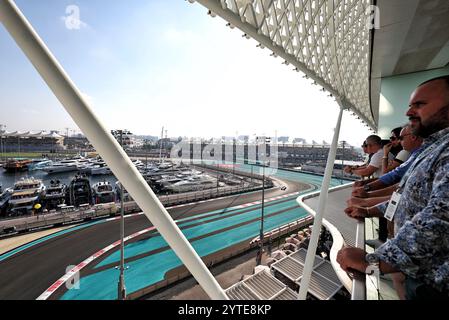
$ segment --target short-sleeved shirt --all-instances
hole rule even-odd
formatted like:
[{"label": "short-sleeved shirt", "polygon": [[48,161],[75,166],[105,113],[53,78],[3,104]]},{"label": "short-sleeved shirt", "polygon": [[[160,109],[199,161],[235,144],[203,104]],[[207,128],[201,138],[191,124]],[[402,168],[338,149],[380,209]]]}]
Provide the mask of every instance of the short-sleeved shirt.
[{"label": "short-sleeved shirt", "polygon": [[403,163],[407,161],[410,156],[410,152],[405,150],[401,150],[394,159],[396,161],[402,164]]},{"label": "short-sleeved shirt", "polygon": [[376,178],[382,175],[382,159],[384,154],[383,149],[379,149],[376,153],[373,154],[370,161],[369,166],[373,166],[374,167],[378,169],[371,175]]}]

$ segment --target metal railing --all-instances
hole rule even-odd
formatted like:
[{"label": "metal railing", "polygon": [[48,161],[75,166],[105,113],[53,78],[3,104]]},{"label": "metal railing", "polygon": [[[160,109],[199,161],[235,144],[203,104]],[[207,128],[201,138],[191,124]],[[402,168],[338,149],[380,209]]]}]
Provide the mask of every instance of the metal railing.
[{"label": "metal railing", "polygon": [[[339,230],[327,220],[323,218],[323,224],[325,227],[331,234],[333,238],[333,244],[331,250],[330,257],[331,263],[338,277],[347,290],[351,293],[351,300],[366,300],[366,281],[365,276],[357,275],[351,279],[345,271],[340,266],[336,260],[337,252],[344,246],[345,242]],[[316,216],[316,211],[306,204],[305,200],[317,197],[320,193],[320,190],[312,193],[298,197],[297,201],[300,206],[313,216]],[[365,235],[364,230],[365,226],[364,222],[358,222],[356,230],[356,247],[358,248],[365,249]],[[335,187],[329,189],[329,193],[335,192],[352,186],[352,183],[347,184]]]}]

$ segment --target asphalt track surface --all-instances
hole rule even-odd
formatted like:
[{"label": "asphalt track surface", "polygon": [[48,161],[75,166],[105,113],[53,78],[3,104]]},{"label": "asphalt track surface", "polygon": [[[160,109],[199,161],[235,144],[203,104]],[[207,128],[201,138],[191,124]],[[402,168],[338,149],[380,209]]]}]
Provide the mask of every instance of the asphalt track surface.
[{"label": "asphalt track surface", "polygon": [[[100,223],[55,237],[24,250],[0,262],[0,300],[28,300],[35,299],[64,274],[68,266],[76,265],[88,257],[119,239],[120,219],[103,223]],[[167,210],[175,220],[220,209],[261,200],[260,192],[247,194],[238,195],[206,202],[197,203]],[[125,237],[141,230],[153,226],[144,215],[133,216],[125,219]],[[275,188],[265,191],[265,197],[269,198],[301,191],[300,184],[283,179],[286,190]]]}]

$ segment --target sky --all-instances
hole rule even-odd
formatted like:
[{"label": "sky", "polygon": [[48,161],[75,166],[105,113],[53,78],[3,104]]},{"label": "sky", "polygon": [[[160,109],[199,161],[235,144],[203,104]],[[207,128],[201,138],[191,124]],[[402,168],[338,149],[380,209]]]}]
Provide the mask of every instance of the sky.
[{"label": "sky", "polygon": [[[274,135],[304,138],[308,141],[331,142],[339,110],[337,103],[290,66],[282,65],[283,59],[270,56],[271,50],[256,48],[257,42],[243,37],[241,30],[228,28],[225,21],[218,17],[211,18],[203,6],[179,0],[124,1],[84,0],[74,1],[58,0],[15,0],[18,6],[75,83],[107,129],[127,129],[136,134],[159,135],[163,125],[169,136],[212,137],[243,135]],[[79,129],[4,28],[0,24],[0,124],[6,125],[7,131],[52,130],[74,133]],[[354,117],[345,111],[339,140],[344,140],[358,147],[371,132]],[[71,17],[80,17],[75,22]]]}]

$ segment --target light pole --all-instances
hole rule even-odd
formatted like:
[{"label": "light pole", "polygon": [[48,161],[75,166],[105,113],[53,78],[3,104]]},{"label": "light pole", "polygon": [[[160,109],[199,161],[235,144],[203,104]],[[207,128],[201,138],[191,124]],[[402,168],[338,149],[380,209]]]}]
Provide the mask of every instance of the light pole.
[{"label": "light pole", "polygon": [[4,157],[4,152],[3,148],[4,150],[3,143],[3,126],[5,125],[1,124],[0,125],[0,147],[1,157],[1,161],[3,161]]},{"label": "light pole", "polygon": [[162,163],[162,147],[163,137],[164,127],[162,127],[161,135],[160,146],[159,158],[159,162]]},{"label": "light pole", "polygon": [[216,169],[217,173],[216,177],[217,181],[216,188],[217,188],[216,190],[216,194],[218,197],[219,187],[219,171],[218,169],[219,165],[217,161],[217,167]]},{"label": "light pole", "polygon": [[[118,284],[118,300],[126,300],[126,291],[124,273],[125,269],[124,262],[124,190],[123,185],[120,181],[120,193],[121,211],[120,234],[120,239],[121,243],[120,248],[120,263],[119,270],[120,272]],[[119,130],[112,130],[111,132],[114,136],[119,135],[119,142],[123,149],[123,133],[129,134],[129,131]]]},{"label": "light pole", "polygon": [[265,163],[263,163],[263,179],[262,184],[263,182],[262,189],[262,195],[261,214],[260,234],[259,239],[259,252],[257,256],[257,260],[255,264],[260,265],[261,263],[263,251],[264,231],[264,198],[265,178]]},{"label": "light pole", "polygon": [[[261,263],[263,251],[264,233],[264,200],[265,178],[265,159],[262,163],[263,169],[262,190],[262,194],[261,215],[260,233],[259,240],[259,252],[257,256],[256,263],[258,265],[262,264]],[[267,150],[266,143],[271,143],[271,138],[268,138],[264,136],[263,151],[263,157],[266,157]]]}]

